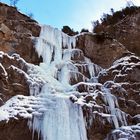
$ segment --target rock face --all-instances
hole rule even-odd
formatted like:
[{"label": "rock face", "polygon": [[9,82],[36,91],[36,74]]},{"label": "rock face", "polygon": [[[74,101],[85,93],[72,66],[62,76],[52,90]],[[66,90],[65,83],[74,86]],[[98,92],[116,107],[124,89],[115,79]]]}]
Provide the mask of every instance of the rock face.
[{"label": "rock face", "polygon": [[[140,119],[140,68],[140,58],[130,52],[134,47],[138,48],[138,39],[133,41],[129,51],[129,46],[125,47],[125,45],[129,44],[128,39],[130,39],[127,34],[124,45],[122,45],[123,41],[122,42],[118,35],[118,39],[121,43],[103,34],[82,33],[82,34],[76,36],[76,48],[71,50],[71,57],[72,63],[70,63],[70,68],[71,72],[70,75],[75,75],[70,78],[70,84],[76,89],[76,93],[70,96],[71,101],[76,104],[80,104],[82,107],[87,129],[88,140],[119,140],[119,138],[124,138],[136,140],[140,139],[139,127]],[[0,140],[29,140],[33,139],[35,140],[40,139],[37,133],[32,131],[32,128],[29,128],[27,124],[32,117],[36,115],[40,115],[43,111],[41,107],[43,99],[32,96],[28,96],[32,93],[38,94],[45,82],[37,74],[39,73],[37,65],[42,62],[42,58],[39,57],[34,48],[35,38],[39,36],[41,27],[37,23],[37,22],[20,13],[14,8],[1,3],[0,8],[0,81]],[[126,29],[126,31],[136,33],[136,29]],[[67,54],[67,48],[63,48],[63,55]],[[134,18],[138,23],[139,16]],[[130,21],[135,20],[131,16]],[[7,122],[4,120],[7,116]],[[126,25],[125,21],[122,25]],[[36,104],[38,100],[40,104]],[[75,68],[77,73],[74,73]]]},{"label": "rock face", "polygon": [[97,64],[104,68],[108,68],[112,63],[113,62],[119,58],[123,56],[123,54],[128,53],[128,50],[120,43],[116,40],[113,39],[109,37],[107,37],[103,34],[95,34],[95,35],[88,33],[86,33],[86,34],[78,36],[77,46],[82,50],[83,50],[84,54],[89,58],[96,64]]},{"label": "rock face", "polygon": [[140,42],[139,38],[140,32],[140,13],[133,15],[130,17],[126,17],[126,18],[115,25],[113,27],[107,28],[107,32],[111,33],[111,35],[115,36],[115,38],[125,46],[126,46],[128,50],[132,52],[138,54],[136,55],[140,56],[140,51],[139,46]]},{"label": "rock face", "polygon": [[38,56],[37,55],[33,47],[34,43],[32,39],[32,36],[36,37],[39,36],[40,31],[40,27],[37,23],[36,21],[32,20],[28,17],[18,12],[16,8],[7,6],[7,5],[0,3],[0,41],[1,39],[0,46],[0,50],[10,55],[14,53],[16,53],[20,55],[22,57],[28,62],[30,63],[34,63],[38,64],[39,62]]},{"label": "rock face", "polygon": [[1,88],[0,90],[2,94],[1,95],[1,104],[8,100],[10,98],[18,93],[18,94],[25,95],[29,95],[29,88],[27,82],[27,78],[25,73],[27,70],[27,66],[24,60],[22,59],[17,55],[15,55],[11,56],[11,57],[6,54],[1,52],[0,57],[0,64],[1,62],[0,68],[1,72],[0,77],[1,81],[0,79]]},{"label": "rock face", "polygon": [[[29,94],[29,84],[27,78],[26,71],[27,73],[27,66],[25,62],[25,60],[30,63],[34,63],[37,64],[41,61],[40,60],[33,46],[34,42],[32,38],[34,35],[35,37],[39,36],[40,30],[41,29],[37,22],[24,15],[17,11],[17,9],[13,7],[10,7],[7,5],[0,3],[0,52],[0,65],[0,106],[4,105],[4,103],[12,97],[18,94],[20,95],[24,95],[28,96]],[[2,121],[0,124],[0,139],[3,140],[19,140],[32,139],[32,133],[27,126],[27,121],[25,118],[24,120],[19,118],[18,120],[12,119],[7,123],[6,121]],[[20,58],[23,57],[24,59]]]},{"label": "rock face", "polygon": [[102,29],[105,33],[109,33],[110,35],[111,36],[118,40],[121,43],[125,46],[126,46],[127,49],[132,52],[139,56],[140,56],[140,51],[139,46],[140,42],[139,38],[140,34],[140,12],[139,12],[140,10],[138,10],[138,11],[131,15],[132,16],[127,16],[115,24],[106,26],[100,25]]},{"label": "rock face", "polygon": [[7,123],[5,122],[1,122],[0,125],[0,132],[1,130],[0,136],[0,140],[10,140],[8,139],[15,140],[20,140],[18,139],[24,140],[26,139],[31,140],[32,138],[32,134],[30,130],[28,129],[27,124],[27,120],[20,119],[18,120],[11,120]]},{"label": "rock face", "polygon": [[[85,98],[87,105],[85,105],[86,107],[85,112],[87,119],[87,123],[89,120],[89,126],[90,126],[88,130],[89,138],[91,140],[101,140],[105,139],[105,136],[114,126],[109,123],[108,121],[109,117],[109,112],[107,111],[114,103],[114,109],[112,108],[114,110],[118,110],[120,115],[120,117],[118,121],[119,126],[121,126],[121,123],[124,123],[123,125],[136,125],[138,124],[139,120],[138,114],[140,114],[140,104],[139,91],[140,93],[139,86],[140,88],[139,76],[140,68],[139,70],[140,59],[137,57],[133,55],[129,55],[125,57],[123,57],[114,62],[112,66],[104,71],[101,71],[98,76],[98,78],[100,85],[99,84],[95,85],[92,92],[89,92],[89,93]],[[117,140],[120,138],[126,138],[127,132],[127,127],[122,130],[122,128],[121,127],[119,133],[117,133],[119,131],[115,130],[110,134],[109,135],[106,139],[109,140]],[[139,138],[139,131],[137,134],[134,130],[133,132],[134,126],[129,132],[134,134],[135,138],[134,140],[140,139]],[[94,102],[94,106],[87,111],[88,105],[91,101]],[[90,123],[89,119],[93,119],[93,124]],[[125,135],[121,135],[120,133],[124,133],[122,132],[126,132]],[[131,140],[132,135],[130,134],[129,135]],[[135,126],[135,128],[139,129],[139,127]],[[92,94],[93,91],[95,95]],[[106,101],[108,102],[106,105]],[[125,124],[125,120],[127,123]],[[92,116],[91,114],[92,111]],[[117,112],[116,115],[117,117]]]}]

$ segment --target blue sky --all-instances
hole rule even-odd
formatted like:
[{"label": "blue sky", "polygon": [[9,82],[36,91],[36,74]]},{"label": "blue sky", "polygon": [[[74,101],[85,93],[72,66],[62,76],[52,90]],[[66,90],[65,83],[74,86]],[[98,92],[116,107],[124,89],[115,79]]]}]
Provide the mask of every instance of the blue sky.
[{"label": "blue sky", "polygon": [[[26,14],[31,13],[33,13],[35,19],[41,24],[48,24],[52,26],[60,29],[61,28],[65,25],[67,25],[74,29],[79,31],[83,28],[91,29],[91,21],[99,19],[103,13],[109,13],[110,9],[111,8],[115,8],[113,9],[118,10],[126,6],[126,0],[19,0],[17,6],[20,10],[22,12]],[[140,6],[140,0],[132,0],[134,4]],[[11,0],[2,0],[0,1],[9,4],[9,1]]]}]

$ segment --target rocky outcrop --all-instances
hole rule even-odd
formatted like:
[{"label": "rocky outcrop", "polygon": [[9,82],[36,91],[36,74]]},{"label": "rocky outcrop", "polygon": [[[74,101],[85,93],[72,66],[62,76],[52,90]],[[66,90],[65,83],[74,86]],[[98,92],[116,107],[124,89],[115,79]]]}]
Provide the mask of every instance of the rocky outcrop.
[{"label": "rocky outcrop", "polygon": [[140,59],[137,57],[133,55],[129,55],[131,56],[127,56],[116,61],[113,66],[106,70],[106,72],[99,75],[99,82],[102,83],[103,83],[107,81],[113,81],[118,84],[122,87],[124,92],[122,93],[119,92],[117,88],[114,84],[111,84],[109,87],[114,95],[118,98],[119,106],[122,110],[133,117],[138,114],[140,114],[140,103],[139,96],[140,88],[139,90],[140,84],[140,79],[139,75],[140,71]]},{"label": "rocky outcrop", "polygon": [[[89,93],[84,95],[83,99],[84,101],[83,109],[87,124],[87,128],[88,136],[89,140],[102,140],[106,138],[108,140],[117,140],[120,138],[124,138],[129,133],[129,139],[130,138],[134,136],[131,134],[134,134],[135,138],[134,140],[140,139],[138,130],[138,134],[135,129],[139,130],[139,126],[137,126],[140,120],[139,121],[140,108],[139,91],[140,93],[139,86],[140,88],[139,75],[140,71],[139,67],[140,63],[140,59],[132,54],[129,55],[121,58],[115,61],[110,68],[100,71],[99,75],[98,76],[99,83],[90,84],[84,85],[84,88],[82,88],[82,91]],[[115,127],[121,126],[125,126],[129,124],[131,129],[131,125],[136,125],[136,126],[132,126],[133,130],[132,128],[128,133],[127,131],[127,127],[114,130],[114,131],[107,136],[106,134],[110,132]],[[73,102],[79,103],[81,100],[80,98],[76,99],[78,98],[70,97]],[[113,119],[115,114],[117,118],[118,122]]]},{"label": "rocky outcrop", "polygon": [[78,38],[77,45],[82,51],[83,49],[84,54],[94,62],[94,63],[99,65],[104,68],[108,68],[114,61],[121,57],[126,53],[128,53],[128,50],[120,43],[116,40],[112,38],[105,36],[105,34],[98,34],[84,33],[86,34],[81,34],[81,35],[76,38]]},{"label": "rocky outcrop", "polygon": [[1,105],[3,104],[9,99],[13,96],[18,94],[23,95],[29,95],[29,86],[27,80],[26,73],[25,73],[27,70],[27,66],[24,60],[20,58],[20,56],[16,54],[14,54],[11,56],[8,55],[2,52],[0,52],[0,85],[1,86],[0,91],[2,94],[0,96],[1,101]]},{"label": "rocky outcrop", "polygon": [[121,43],[130,51],[134,53],[139,56],[140,56],[140,50],[139,46],[140,42],[139,38],[140,34],[140,12],[139,12],[140,10],[139,9],[137,10],[131,15],[126,16],[126,17],[121,20],[120,20],[116,23],[111,25],[107,25],[107,26],[103,24],[99,25],[99,29],[100,28],[103,30],[101,31],[102,30],[97,31],[98,33],[104,31],[104,33],[110,34],[111,37],[116,39]]},{"label": "rocky outcrop", "polygon": [[0,3],[0,43],[0,50],[10,55],[14,53],[16,53],[18,54],[28,62],[38,64],[39,62],[39,60],[36,52],[33,46],[34,44],[33,37],[35,37],[39,36],[41,27],[37,24],[37,22],[24,15],[17,11],[18,10],[14,7],[10,7],[7,5]]},{"label": "rocky outcrop", "polygon": [[120,42],[125,46],[126,46],[128,50],[138,55],[139,57],[140,55],[140,51],[139,46],[140,42],[139,38],[140,34],[140,13],[136,13],[138,14],[135,14],[131,16],[129,16],[119,22],[113,26],[111,26],[105,29],[105,31],[109,33],[113,36]]},{"label": "rocky outcrop", "polygon": [[4,123],[4,121],[0,123],[0,132],[1,130],[0,136],[0,140],[9,140],[9,139],[13,140],[17,140],[21,139],[22,140],[29,139],[31,140],[32,138],[32,134],[27,126],[27,120],[23,119],[19,119],[17,120],[13,119],[13,120],[11,119],[10,121],[6,123],[5,121]]},{"label": "rocky outcrop", "polygon": [[[29,81],[27,75],[27,68],[28,68],[27,64],[25,60],[30,63],[39,64],[40,60],[33,46],[34,46],[34,42],[33,37],[35,37],[39,36],[40,32],[40,27],[37,22],[31,19],[25,15],[18,12],[16,8],[14,7],[9,7],[8,5],[0,3],[0,57],[0,106],[4,105],[7,100],[16,95],[24,95],[28,96],[29,94],[29,87],[31,83]],[[18,119],[12,119],[7,122],[5,121],[1,121],[0,124],[0,139],[3,140],[19,140],[32,139],[32,132],[27,125],[27,119],[25,119],[18,117]],[[0,118],[2,117],[0,112]]]}]

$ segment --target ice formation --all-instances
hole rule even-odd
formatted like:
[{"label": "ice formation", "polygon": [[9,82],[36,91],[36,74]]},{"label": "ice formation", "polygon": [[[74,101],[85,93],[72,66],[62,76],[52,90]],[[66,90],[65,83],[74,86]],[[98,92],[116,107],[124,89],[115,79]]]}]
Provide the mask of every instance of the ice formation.
[{"label": "ice formation", "polygon": [[[76,48],[76,37],[71,37],[63,33],[57,29],[44,25],[42,29],[39,37],[34,38],[35,42],[35,48],[39,56],[43,58],[43,63],[42,61],[38,67],[38,65],[28,64],[28,69],[27,73],[13,66],[10,67],[20,73],[23,73],[26,78],[29,85],[30,91],[30,96],[27,97],[23,96],[16,96],[12,98],[3,105],[0,109],[0,121],[7,120],[11,118],[16,118],[16,116],[19,116],[30,119],[28,125],[33,131],[33,136],[35,131],[37,132],[41,140],[87,140],[86,129],[91,126],[97,117],[100,118],[101,123],[104,123],[104,118],[111,124],[113,124],[116,128],[127,125],[126,116],[124,112],[119,109],[119,106],[117,101],[117,97],[112,94],[109,87],[110,85],[114,85],[121,90],[123,90],[121,87],[112,81],[109,81],[103,84],[98,82],[98,74],[106,74],[106,70],[104,70],[99,66],[91,62],[90,59],[86,58],[83,53],[80,49]],[[86,106],[90,112],[90,117],[84,118],[82,108]],[[4,76],[8,76],[2,64],[0,64],[1,71],[3,72]],[[121,61],[116,61],[113,65],[117,65]],[[97,102],[97,100],[101,100],[101,104]]]},{"label": "ice formation", "polygon": [[74,89],[70,84],[70,79],[73,75],[71,74],[72,72],[77,73],[78,71],[76,67],[72,62],[71,59],[73,55],[72,53],[72,49],[75,49],[75,37],[70,37],[60,31],[49,26],[42,26],[40,37],[36,39],[36,44],[35,46],[39,56],[43,57],[43,62],[38,66],[36,66],[36,72],[30,70],[29,74],[34,76],[37,72],[44,81],[44,84],[40,92],[34,87],[31,88],[31,95],[39,96],[45,101],[43,105],[44,106],[41,110],[43,109],[44,111],[43,115],[39,116],[38,114],[34,114],[34,119],[29,122],[29,126],[35,131],[41,134],[42,140],[63,140],[61,139],[69,140],[73,139],[74,140],[85,140],[87,139],[85,126],[81,106],[77,104],[72,103],[69,98],[70,94]]},{"label": "ice formation", "polygon": [[[97,113],[104,117],[117,128],[121,125],[126,125],[127,123],[125,117],[125,115],[118,107],[117,99],[112,95],[110,89],[106,88],[107,84],[103,85],[99,84],[96,78],[97,74],[103,69],[98,66],[94,64],[87,58],[83,55],[82,51],[76,48],[76,38],[68,36],[57,29],[44,25],[46,26],[42,26],[40,37],[35,38],[36,42],[35,48],[39,56],[43,57],[43,62],[38,66],[33,66],[36,71],[32,70],[28,73],[34,78],[36,74],[44,81],[44,85],[41,91],[39,91],[39,86],[31,87],[31,95],[41,96],[46,102],[44,105],[45,110],[43,116],[38,116],[34,115],[34,119],[28,124],[35,131],[41,134],[42,140],[59,140],[63,139],[68,140],[72,139],[81,140],[86,140],[86,132],[81,106],[95,107],[100,108],[98,104],[91,102],[87,104],[84,99],[85,98],[81,95],[85,93],[78,93],[77,87],[83,85],[86,90],[86,94],[91,94],[95,99],[96,93],[96,86],[100,86],[101,88],[103,99],[107,106],[108,103],[108,108],[105,113],[101,113],[93,110],[93,117]],[[74,93],[79,94],[80,98],[77,98]],[[75,103],[73,103],[69,100],[70,96]],[[88,75],[84,76],[84,72],[88,73]],[[92,118],[90,124],[95,120]],[[81,61],[78,64],[77,61]],[[73,60],[77,60],[75,62]],[[73,85],[71,84],[76,83]]]}]

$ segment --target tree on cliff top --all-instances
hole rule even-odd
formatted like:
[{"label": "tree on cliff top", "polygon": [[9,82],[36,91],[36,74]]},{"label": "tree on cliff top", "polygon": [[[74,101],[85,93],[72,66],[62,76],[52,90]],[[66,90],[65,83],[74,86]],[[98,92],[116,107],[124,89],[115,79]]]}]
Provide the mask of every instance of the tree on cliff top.
[{"label": "tree on cliff top", "polygon": [[16,7],[17,4],[19,0],[10,0],[10,5]]},{"label": "tree on cliff top", "polygon": [[63,26],[62,31],[70,36],[74,36],[75,35],[79,33],[77,32],[76,32],[68,26]]},{"label": "tree on cliff top", "polygon": [[97,19],[97,21],[93,21],[92,23],[93,27],[93,32],[95,32],[95,33],[103,31],[105,27],[110,26],[108,25],[113,25],[120,21],[129,15],[129,16],[135,14],[139,11],[140,11],[140,7],[135,6],[129,2],[128,2],[126,7],[119,11],[114,12],[113,8],[112,10],[111,8],[111,14],[106,14],[104,13],[100,19],[100,23]]}]

